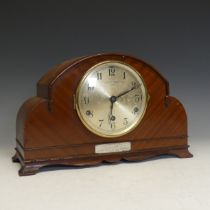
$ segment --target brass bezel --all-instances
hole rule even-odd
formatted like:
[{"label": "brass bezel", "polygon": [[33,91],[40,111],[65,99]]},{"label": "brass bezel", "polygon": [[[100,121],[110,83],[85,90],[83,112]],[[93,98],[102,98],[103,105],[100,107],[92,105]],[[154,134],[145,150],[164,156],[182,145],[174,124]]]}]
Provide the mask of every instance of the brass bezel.
[{"label": "brass bezel", "polygon": [[[75,105],[77,113],[82,123],[88,130],[97,135],[101,137],[110,138],[114,138],[119,137],[131,132],[132,131],[139,125],[143,118],[145,114],[148,104],[150,97],[148,93],[147,87],[142,76],[141,75],[135,68],[128,64],[124,62],[117,60],[105,60],[107,61],[100,62],[96,64],[87,70],[80,81],[76,91],[75,98]],[[118,63],[124,65],[128,67],[136,73],[140,78],[142,82],[145,89],[145,106],[143,111],[139,119],[127,130],[123,132],[123,131],[119,134],[114,135],[102,134],[96,130],[91,127],[83,118],[79,108],[79,101],[78,103],[79,98],[78,96],[82,85],[85,80],[92,70],[105,63]]]}]

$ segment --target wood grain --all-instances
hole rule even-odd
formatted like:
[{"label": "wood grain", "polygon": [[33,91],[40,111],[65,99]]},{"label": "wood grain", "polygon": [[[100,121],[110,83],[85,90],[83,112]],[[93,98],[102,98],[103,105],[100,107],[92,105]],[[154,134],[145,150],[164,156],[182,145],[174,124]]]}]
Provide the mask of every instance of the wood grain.
[{"label": "wood grain", "polygon": [[[122,160],[133,161],[141,160],[163,154],[171,154],[180,157],[192,157],[188,150],[187,116],[183,106],[176,98],[169,96],[169,85],[166,79],[156,70],[151,66],[140,60],[131,56],[116,54],[99,54],[92,56],[87,56],[67,61],[51,70],[41,78],[37,85],[37,96],[29,99],[23,104],[18,113],[16,126],[16,153],[12,161],[18,161],[22,164],[18,175],[28,175],[35,174],[41,167],[55,164],[80,166],[100,164],[102,162],[117,162]],[[109,139],[95,135],[85,128],[80,120],[74,107],[74,96],[78,85],[83,75],[89,68],[98,63],[107,60],[117,60],[129,64],[141,74],[146,84],[150,97],[150,99],[145,116],[137,128],[133,131],[123,136],[115,138]],[[127,152],[103,154],[95,154],[95,145],[103,143],[126,142],[128,141],[132,143],[131,151]]]}]

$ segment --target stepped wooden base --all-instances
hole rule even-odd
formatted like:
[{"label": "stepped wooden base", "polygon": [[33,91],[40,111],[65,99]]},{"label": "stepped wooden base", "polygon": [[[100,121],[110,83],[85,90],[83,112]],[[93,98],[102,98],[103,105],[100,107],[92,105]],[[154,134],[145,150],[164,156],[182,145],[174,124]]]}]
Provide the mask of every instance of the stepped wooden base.
[{"label": "stepped wooden base", "polygon": [[103,155],[95,155],[91,157],[84,157],[80,156],[76,157],[71,157],[63,159],[55,159],[36,161],[24,161],[18,151],[16,153],[13,158],[12,157],[13,162],[20,162],[22,168],[18,171],[20,176],[33,175],[37,173],[42,167],[47,166],[59,165],[68,166],[91,166],[98,165],[102,163],[116,163],[122,161],[139,161],[144,160],[158,156],[163,155],[172,155],[176,156],[180,158],[189,158],[194,156],[188,151],[188,147],[185,148],[168,148],[160,149],[160,148],[153,150],[128,153],[115,154]]}]

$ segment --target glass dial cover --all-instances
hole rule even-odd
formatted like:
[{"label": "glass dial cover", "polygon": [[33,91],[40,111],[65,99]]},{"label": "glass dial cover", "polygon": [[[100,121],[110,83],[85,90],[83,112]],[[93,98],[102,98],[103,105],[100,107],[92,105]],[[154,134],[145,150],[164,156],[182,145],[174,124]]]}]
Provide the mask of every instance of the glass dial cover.
[{"label": "glass dial cover", "polygon": [[97,135],[108,138],[121,136],[133,130],[140,122],[144,115],[147,105],[148,99],[147,88],[140,74],[132,67],[124,63],[117,61],[106,61],[97,64],[88,70],[83,77],[80,82],[76,92],[76,109],[79,117],[84,125],[92,132]]}]

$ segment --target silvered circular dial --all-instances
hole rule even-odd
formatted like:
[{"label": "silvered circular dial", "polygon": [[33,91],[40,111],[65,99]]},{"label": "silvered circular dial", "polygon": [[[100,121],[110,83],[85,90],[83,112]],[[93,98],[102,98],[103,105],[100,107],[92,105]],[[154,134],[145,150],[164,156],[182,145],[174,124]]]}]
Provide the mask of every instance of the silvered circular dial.
[{"label": "silvered circular dial", "polygon": [[134,69],[126,64],[116,61],[106,61],[96,65],[89,69],[82,79],[77,89],[76,96],[76,108],[79,116],[84,125],[92,132],[100,136],[107,137],[115,137],[124,135],[134,129],[140,122],[146,110],[148,96],[145,84],[139,73]]}]

